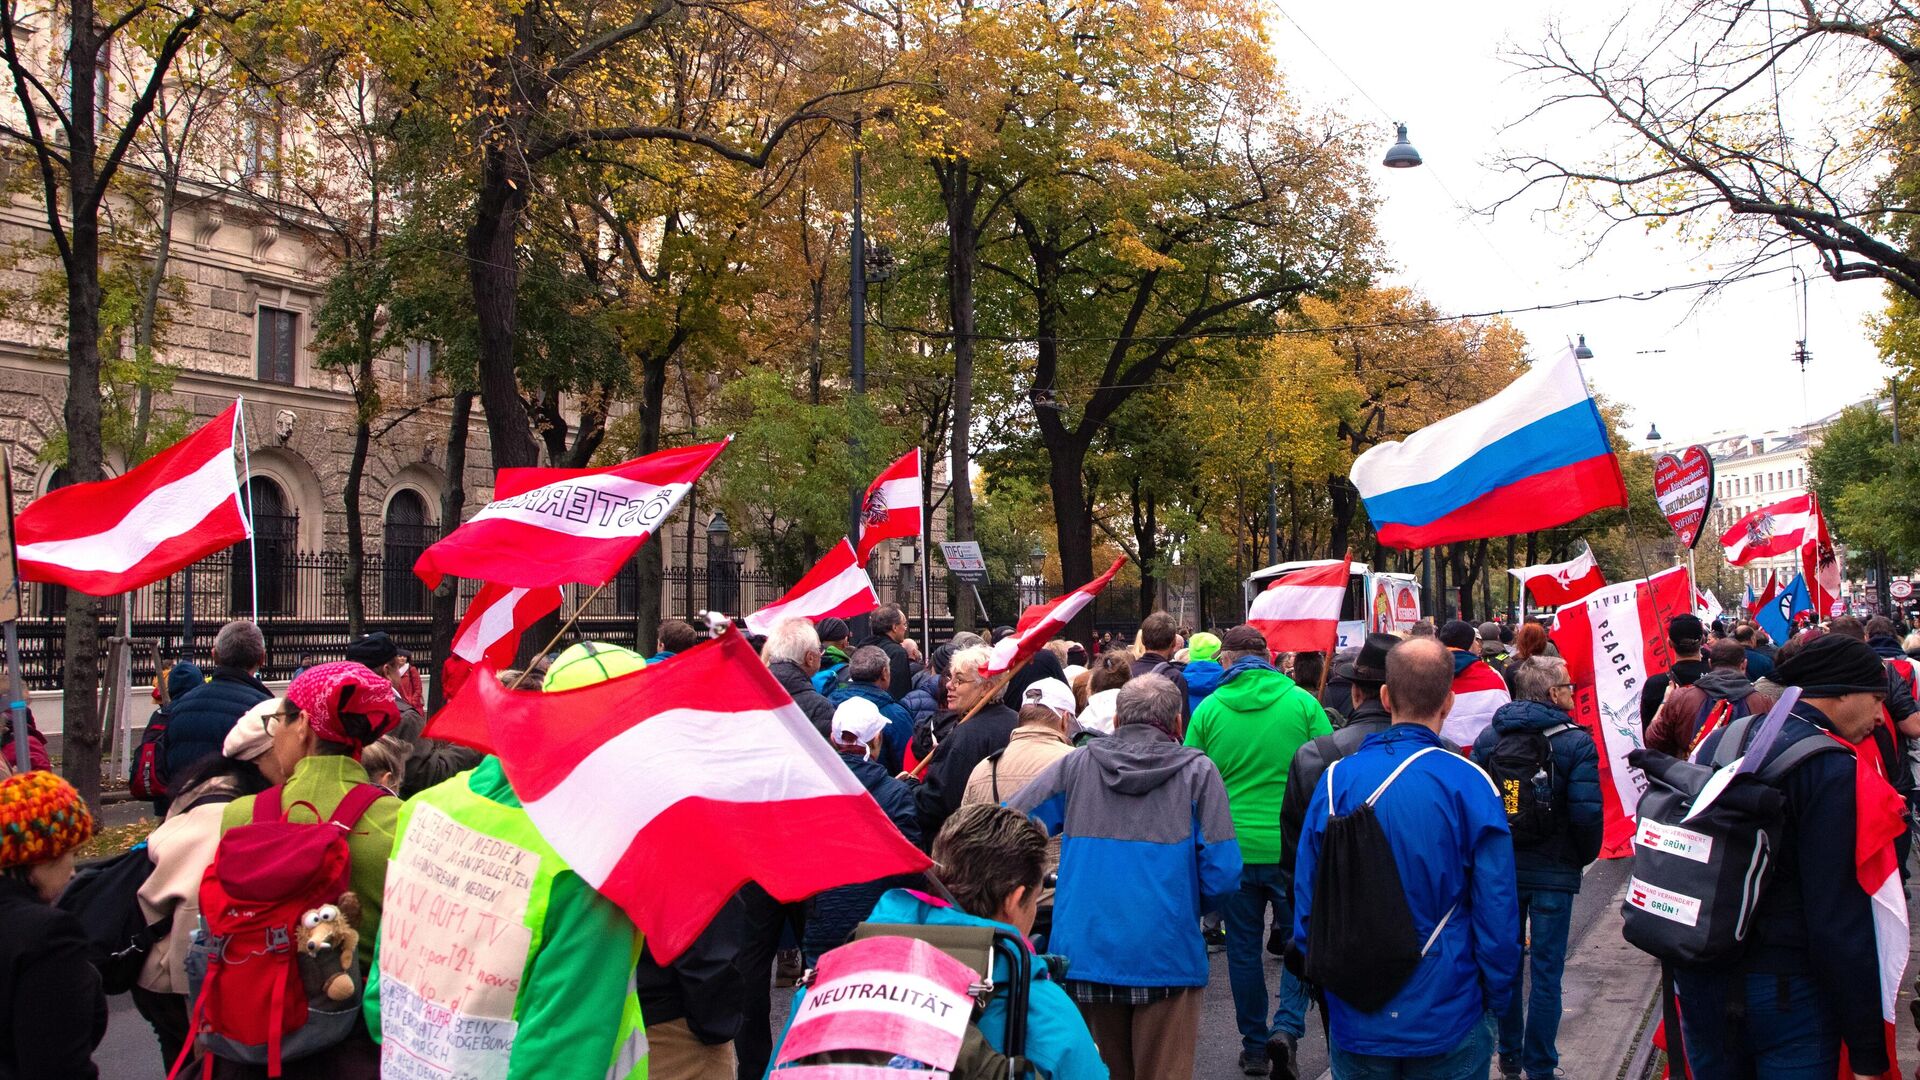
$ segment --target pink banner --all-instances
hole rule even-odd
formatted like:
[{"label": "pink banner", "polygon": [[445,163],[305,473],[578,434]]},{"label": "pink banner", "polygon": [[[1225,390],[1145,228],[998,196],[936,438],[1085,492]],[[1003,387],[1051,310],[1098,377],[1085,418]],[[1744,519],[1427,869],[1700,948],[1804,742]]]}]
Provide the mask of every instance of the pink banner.
[{"label": "pink banner", "polygon": [[[978,976],[965,965],[925,942],[909,938],[884,936],[864,939],[831,951],[821,958],[814,982],[795,1007],[793,1019],[775,1065],[797,1064],[816,1054],[837,1051],[878,1051],[903,1056],[942,1071],[954,1067],[974,1007],[968,991]],[[835,1072],[826,1075],[851,1078],[864,1074]]]}]

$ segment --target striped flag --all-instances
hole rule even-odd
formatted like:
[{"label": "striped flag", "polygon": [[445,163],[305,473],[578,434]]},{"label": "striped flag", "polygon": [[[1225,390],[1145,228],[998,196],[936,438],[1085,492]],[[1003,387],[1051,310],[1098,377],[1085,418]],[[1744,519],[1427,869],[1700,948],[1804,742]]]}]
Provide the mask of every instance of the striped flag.
[{"label": "striped flag", "polygon": [[[1857,745],[1849,744],[1856,757],[1856,872],[1860,886],[1870,899],[1880,972],[1879,988],[1890,1069],[1881,1076],[1894,1080],[1900,1077],[1896,1049],[1896,1006],[1909,956],[1910,943],[1906,899],[1893,842],[1905,832],[1905,803],[1892,787],[1875,738],[1869,737]],[[1850,1073],[1843,1046],[1842,1075]],[[1905,767],[1905,762],[1897,762],[1894,767]]]},{"label": "striped flag", "polygon": [[1104,574],[1076,590],[1043,604],[1030,606],[1023,613],[1012,635],[996,643],[992,648],[992,659],[980,674],[985,679],[1019,668],[1079,614],[1111,581],[1126,560],[1122,556]]},{"label": "striped flag", "polygon": [[431,589],[446,573],[515,587],[540,588],[572,583],[599,585],[611,580],[669,515],[729,442],[725,441],[666,450],[600,469],[514,468],[499,470],[493,500],[465,523],[424,551],[415,563],[414,572]]},{"label": "striped flag", "polygon": [[871,484],[863,500],[857,551],[859,565],[866,565],[874,548],[883,540],[919,537],[922,533],[921,451],[916,447],[882,472]]},{"label": "striped flag", "polygon": [[512,666],[522,634],[546,615],[558,609],[563,599],[563,591],[557,587],[536,589],[516,588],[486,582],[470,603],[453,639],[451,654],[443,664],[444,700],[450,700],[457,695],[474,668],[483,663],[497,670]]},{"label": "striped flag", "polygon": [[555,692],[511,691],[484,676],[436,717],[436,727],[486,730],[515,792],[540,833],[584,880],[629,914],[664,965],[678,957],[740,886],[755,880],[780,903],[796,902],[827,889],[925,870],[931,862],[908,842],[736,632],[728,632],[677,655],[673,662],[579,689]]},{"label": "striped flag", "polygon": [[1254,598],[1248,612],[1248,624],[1261,631],[1272,653],[1330,650],[1334,645],[1343,602],[1349,584],[1351,553],[1345,559],[1290,574],[1275,582]]},{"label": "striped flag", "polygon": [[1760,559],[1786,554],[1800,547],[1812,537],[1816,512],[1813,495],[1805,494],[1759,508],[1742,517],[1724,532],[1720,539],[1729,564],[1739,566]]},{"label": "striped flag", "polygon": [[1607,584],[1589,548],[1573,559],[1560,563],[1508,569],[1509,573],[1521,582],[1536,605],[1556,607],[1579,600]]},{"label": "striped flag", "polygon": [[774,623],[783,618],[797,616],[816,621],[829,617],[848,618],[870,612],[879,606],[879,600],[868,575],[856,558],[852,544],[843,539],[790,590],[776,601],[746,617],[746,625],[751,633],[769,634]]},{"label": "striped flag", "polygon": [[106,596],[127,592],[162,579],[212,553],[249,538],[249,530],[240,504],[234,452],[240,405],[236,403],[193,434],[116,478],[61,488],[40,497],[19,514],[14,523],[19,575],[23,581],[63,584],[89,595]]}]

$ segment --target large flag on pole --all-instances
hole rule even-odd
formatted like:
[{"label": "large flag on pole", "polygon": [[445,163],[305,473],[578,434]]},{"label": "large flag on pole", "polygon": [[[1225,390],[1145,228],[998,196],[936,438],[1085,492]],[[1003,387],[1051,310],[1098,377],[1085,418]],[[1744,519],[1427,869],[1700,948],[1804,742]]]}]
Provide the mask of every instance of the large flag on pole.
[{"label": "large flag on pole", "polygon": [[1840,597],[1842,574],[1837,552],[1830,535],[1817,495],[1810,493],[1812,521],[1805,543],[1800,546],[1802,573],[1808,587],[1812,609],[1818,618],[1824,619],[1831,616]]},{"label": "large flag on pole", "polygon": [[723,441],[661,451],[614,466],[596,469],[516,468],[499,470],[493,500],[464,524],[428,548],[415,563],[414,571],[431,589],[446,573],[514,587],[547,588],[572,582],[599,586],[610,580],[655,531],[729,442]]},{"label": "large flag on pole", "polygon": [[234,454],[240,406],[237,402],[194,433],[116,478],[61,488],[40,497],[19,514],[14,524],[20,578],[25,581],[64,584],[86,594],[105,596],[127,592],[163,578],[219,550],[245,540],[250,534],[241,506]]},{"label": "large flag on pole", "polygon": [[885,469],[871,484],[863,500],[856,558],[861,567],[866,565],[874,548],[884,540],[920,537],[922,530],[921,452],[917,447]]},{"label": "large flag on pole", "polygon": [[1401,441],[1381,444],[1359,455],[1349,477],[1362,497],[1382,544],[1401,549],[1515,534],[1559,526],[1596,510],[1627,505],[1626,487],[1603,420],[1587,388],[1577,359],[1571,350],[1538,363],[1493,397],[1418,431]]},{"label": "large flag on pole", "polygon": [[485,583],[470,603],[454,635],[451,652],[442,667],[445,701],[455,697],[475,667],[484,664],[497,670],[512,666],[523,633],[560,606],[564,595],[559,587],[531,589]]},{"label": "large flag on pole", "polygon": [[508,691],[486,668],[435,719],[436,734],[485,730],[518,797],[540,833],[587,883],[625,910],[645,935],[658,961],[671,964],[742,885],[755,880],[778,902],[796,902],[830,888],[925,870],[931,862],[900,833],[736,631],[677,654],[675,661],[584,688],[557,692]]},{"label": "large flag on pole", "polygon": [[1606,586],[1577,603],[1559,608],[1551,638],[1567,664],[1576,689],[1574,718],[1593,735],[1599,749],[1605,835],[1602,856],[1611,858],[1630,854],[1634,825],[1632,819],[1647,783],[1643,774],[1626,763],[1628,754],[1643,746],[1639,697],[1648,677],[1667,671],[1673,662],[1665,627],[1673,616],[1693,613],[1694,595],[1690,572],[1683,566],[1642,579]]},{"label": "large flag on pole", "polygon": [[996,643],[992,648],[992,659],[981,673],[983,678],[990,678],[1020,667],[1079,614],[1111,581],[1126,560],[1122,556],[1103,575],[1073,591],[1046,603],[1030,606],[1021,615],[1014,634]]},{"label": "large flag on pole", "polygon": [[1272,653],[1308,651],[1331,651],[1336,641],[1342,605],[1349,584],[1351,553],[1345,559],[1292,573],[1275,582],[1255,597],[1249,609],[1247,622],[1262,633]]},{"label": "large flag on pole", "polygon": [[1751,511],[1727,529],[1720,538],[1728,562],[1734,566],[1744,565],[1757,559],[1789,554],[1813,537],[1815,510],[1814,496],[1804,494]]},{"label": "large flag on pole", "polygon": [[1556,607],[1580,600],[1607,584],[1589,548],[1571,560],[1555,564],[1542,564],[1528,567],[1510,568],[1507,572],[1524,585],[1535,606]]},{"label": "large flag on pole", "polygon": [[746,617],[749,632],[768,635],[773,624],[783,618],[797,616],[817,621],[829,617],[848,618],[870,612],[879,606],[879,600],[867,572],[857,560],[852,545],[844,538],[791,589],[776,601]]}]

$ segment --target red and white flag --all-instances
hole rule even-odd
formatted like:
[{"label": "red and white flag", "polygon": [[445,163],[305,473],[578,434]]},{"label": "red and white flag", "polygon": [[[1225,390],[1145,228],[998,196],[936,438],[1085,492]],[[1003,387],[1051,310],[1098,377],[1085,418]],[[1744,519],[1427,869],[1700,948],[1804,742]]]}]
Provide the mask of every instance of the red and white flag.
[{"label": "red and white flag", "polygon": [[147,585],[250,536],[241,507],[234,452],[240,405],[236,403],[193,434],[116,478],[58,489],[40,497],[18,514],[13,526],[21,580],[62,584],[95,596],[117,595]]},{"label": "red and white flag", "polygon": [[1342,604],[1349,582],[1351,553],[1345,559],[1309,569],[1297,571],[1278,580],[1255,597],[1248,611],[1247,623],[1263,633],[1271,652],[1330,651],[1335,643]]},{"label": "red and white flag", "polygon": [[1799,550],[1803,576],[1806,582],[1815,616],[1823,620],[1833,615],[1840,596],[1842,573],[1839,559],[1816,495],[1810,493],[1807,497],[1811,502],[1812,526]]},{"label": "red and white flag", "polygon": [[1673,661],[1665,627],[1673,616],[1693,613],[1693,586],[1687,567],[1677,567],[1646,578],[1606,586],[1577,603],[1559,608],[1550,637],[1566,662],[1575,688],[1574,718],[1594,736],[1599,755],[1605,834],[1602,857],[1613,858],[1630,854],[1637,804],[1648,783],[1642,773],[1627,763],[1628,754],[1644,745],[1639,710],[1641,688],[1650,676],[1668,671]]},{"label": "red and white flag", "polygon": [[1774,602],[1780,592],[1780,586],[1776,574],[1769,572],[1767,583],[1759,595],[1746,605],[1747,611],[1750,618],[1756,617],[1760,611]]},{"label": "red and white flag", "polygon": [[883,540],[919,537],[922,531],[921,451],[916,447],[882,472],[871,484],[863,500],[857,551],[858,564],[866,565],[874,548]]},{"label": "red and white flag", "polygon": [[990,678],[1018,668],[1034,655],[1092,602],[1094,598],[1109,584],[1126,560],[1122,556],[1104,574],[1075,590],[1045,603],[1028,607],[1022,614],[1015,628],[1016,632],[992,646],[992,659],[980,674],[984,678]]},{"label": "red and white flag", "polygon": [[610,580],[660,525],[731,440],[666,450],[610,467],[595,469],[515,468],[499,470],[493,500],[461,526],[422,552],[413,570],[431,589],[446,573],[514,587],[545,588],[574,582],[598,586]]},{"label": "red and white flag", "polygon": [[1751,511],[1732,526],[1720,537],[1729,564],[1739,566],[1757,559],[1787,554],[1798,548],[1812,536],[1816,511],[1814,497],[1809,493]]},{"label": "red and white flag", "polygon": [[[1879,985],[1889,1070],[1879,1075],[1891,1080],[1901,1078],[1896,1051],[1896,1002],[1900,993],[1911,946],[1906,903],[1894,841],[1906,832],[1905,804],[1891,784],[1876,741],[1869,737],[1856,746],[1849,744],[1856,754],[1856,874],[1860,886],[1870,899],[1880,974]],[[1840,1076],[1853,1073],[1843,1046]],[[1905,767],[1905,762],[1896,762],[1894,767]]]},{"label": "red and white flag", "polygon": [[518,651],[521,636],[544,616],[558,609],[565,595],[559,587],[531,589],[484,583],[470,603],[456,631],[449,656],[443,665],[444,701],[455,697],[475,667],[484,664],[497,670],[511,666]]},{"label": "red and white flag", "polygon": [[852,545],[843,539],[791,589],[776,601],[746,617],[746,625],[751,633],[769,634],[773,624],[783,618],[797,616],[817,621],[829,617],[848,618],[870,612],[879,606],[879,600],[867,572],[857,560]]},{"label": "red and white flag", "polygon": [[519,798],[540,833],[585,881],[628,913],[664,965],[678,957],[740,886],[754,880],[779,902],[794,903],[827,889],[925,870],[931,862],[901,834],[736,631],[679,653],[673,661],[591,686],[559,692],[509,691],[492,677],[480,677],[436,717],[430,732],[442,739],[483,730]]},{"label": "red and white flag", "polygon": [[1572,559],[1561,563],[1508,569],[1508,573],[1520,581],[1526,588],[1533,604],[1544,607],[1556,607],[1580,600],[1607,584],[1593,557],[1591,548]]}]

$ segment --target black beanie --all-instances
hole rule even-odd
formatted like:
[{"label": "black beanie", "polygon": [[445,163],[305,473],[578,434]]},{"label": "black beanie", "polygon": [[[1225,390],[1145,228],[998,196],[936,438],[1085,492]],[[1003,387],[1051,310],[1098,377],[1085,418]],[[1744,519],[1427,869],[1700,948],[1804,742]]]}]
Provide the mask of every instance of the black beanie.
[{"label": "black beanie", "polygon": [[1811,640],[1777,669],[1775,679],[1785,685],[1798,687],[1808,697],[1835,697],[1850,693],[1869,692],[1884,693],[1888,688],[1887,673],[1881,658],[1864,642],[1839,634],[1827,633]]}]

